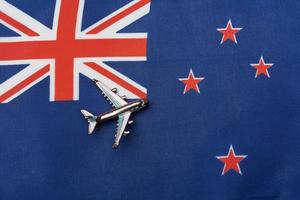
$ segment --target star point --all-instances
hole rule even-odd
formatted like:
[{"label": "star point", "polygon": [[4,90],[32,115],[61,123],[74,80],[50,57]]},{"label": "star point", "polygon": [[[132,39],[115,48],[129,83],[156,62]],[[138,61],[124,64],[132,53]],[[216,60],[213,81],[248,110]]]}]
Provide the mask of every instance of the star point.
[{"label": "star point", "polygon": [[225,41],[230,40],[237,44],[238,43],[236,38],[236,34],[241,30],[243,29],[241,28],[234,28],[232,24],[231,20],[230,18],[225,28],[217,28],[217,32],[218,31],[222,34],[223,34],[222,40],[221,40],[220,44],[223,44]]},{"label": "star point", "polygon": [[195,77],[193,72],[192,69],[190,69],[189,74],[187,78],[179,78],[178,80],[185,84],[185,88],[184,89],[183,94],[187,93],[189,90],[193,90],[197,92],[198,93],[200,93],[200,88],[199,90],[198,84],[206,78],[202,77]]},{"label": "star point", "polygon": [[275,64],[271,63],[265,63],[263,56],[261,56],[259,62],[256,64],[249,64],[256,69],[256,72],[255,77],[256,79],[259,75],[263,74],[269,78],[270,78],[270,75],[268,69],[272,67]]},{"label": "star point", "polygon": [[224,166],[222,171],[222,175],[226,174],[228,171],[233,170],[242,175],[242,172],[240,168],[239,163],[247,157],[247,155],[236,155],[234,149],[232,145],[231,144],[227,155],[228,156],[216,156],[217,159],[224,163]]}]

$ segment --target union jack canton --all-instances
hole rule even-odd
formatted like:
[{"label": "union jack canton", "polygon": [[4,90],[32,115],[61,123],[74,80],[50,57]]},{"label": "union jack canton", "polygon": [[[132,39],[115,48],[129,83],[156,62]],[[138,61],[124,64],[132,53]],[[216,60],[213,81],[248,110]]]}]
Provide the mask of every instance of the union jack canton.
[{"label": "union jack canton", "polygon": [[0,23],[19,34],[21,36],[13,37],[0,37],[0,65],[12,65],[28,64],[28,66],[4,82],[0,86],[0,103],[7,103],[47,77],[50,76],[50,101],[79,100],[79,73],[91,79],[98,79],[110,86],[118,88],[121,95],[126,95],[128,99],[139,98],[146,98],[147,94],[147,90],[132,80],[113,69],[103,62],[112,61],[146,61],[147,33],[119,33],[117,32],[149,13],[150,9],[150,0],[135,0],[92,25],[84,30],[82,30],[82,18],[84,7],[84,0],[57,0],[56,3],[52,29],[49,28],[17,8],[5,1],[0,0]]}]

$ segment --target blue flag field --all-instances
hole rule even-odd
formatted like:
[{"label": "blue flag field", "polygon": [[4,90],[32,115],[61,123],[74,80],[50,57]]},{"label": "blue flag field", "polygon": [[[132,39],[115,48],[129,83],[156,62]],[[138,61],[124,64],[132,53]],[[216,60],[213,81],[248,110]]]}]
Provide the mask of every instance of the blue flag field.
[{"label": "blue flag field", "polygon": [[193,0],[186,1],[170,0],[0,0],[0,200],[7,200],[55,200],[127,200],[172,200],[195,199],[218,200],[299,200],[300,172],[300,2],[296,1],[266,0],[243,1]]}]

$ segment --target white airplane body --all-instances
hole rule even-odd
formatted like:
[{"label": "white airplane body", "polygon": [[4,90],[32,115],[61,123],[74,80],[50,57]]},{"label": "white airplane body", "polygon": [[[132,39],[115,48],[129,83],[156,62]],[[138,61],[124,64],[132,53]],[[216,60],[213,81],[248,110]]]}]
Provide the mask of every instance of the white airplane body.
[{"label": "white airplane body", "polygon": [[120,141],[122,136],[125,135],[129,134],[129,131],[125,131],[127,124],[131,124],[133,121],[130,120],[130,117],[131,113],[136,111],[144,107],[148,104],[148,101],[143,99],[130,102],[129,103],[125,101],[123,97],[119,96],[117,93],[117,89],[110,89],[105,85],[99,81],[98,80],[94,80],[99,89],[101,90],[104,95],[111,103],[113,105],[114,109],[108,112],[95,116],[89,112],[85,110],[81,110],[81,112],[88,121],[89,124],[88,131],[89,134],[92,134],[95,128],[100,124],[105,121],[118,117],[117,132],[115,136],[115,141],[112,147],[115,148],[119,147]]}]

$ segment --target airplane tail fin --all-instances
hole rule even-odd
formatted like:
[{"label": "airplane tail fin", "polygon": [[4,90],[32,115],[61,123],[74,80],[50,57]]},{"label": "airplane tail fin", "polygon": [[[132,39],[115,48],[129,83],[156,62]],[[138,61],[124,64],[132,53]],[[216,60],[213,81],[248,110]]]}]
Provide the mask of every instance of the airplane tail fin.
[{"label": "airplane tail fin", "polygon": [[86,120],[87,118],[88,124],[88,134],[92,134],[94,130],[96,127],[97,123],[96,119],[98,118],[89,112],[83,109],[82,108],[81,112],[85,118]]}]

